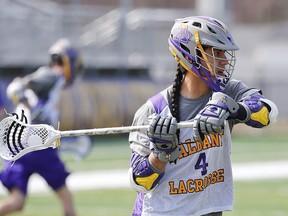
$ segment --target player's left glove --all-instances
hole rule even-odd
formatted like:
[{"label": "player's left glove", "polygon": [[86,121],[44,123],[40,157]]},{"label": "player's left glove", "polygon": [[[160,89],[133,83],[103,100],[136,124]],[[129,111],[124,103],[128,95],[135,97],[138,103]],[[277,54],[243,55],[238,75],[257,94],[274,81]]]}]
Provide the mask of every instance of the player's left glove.
[{"label": "player's left glove", "polygon": [[215,92],[209,101],[202,110],[198,113],[194,119],[193,127],[194,135],[195,139],[202,142],[204,139],[204,135],[210,134],[214,134],[222,132],[224,128],[224,122],[230,115],[234,115],[238,110],[239,106],[236,101],[227,95],[221,92]]}]

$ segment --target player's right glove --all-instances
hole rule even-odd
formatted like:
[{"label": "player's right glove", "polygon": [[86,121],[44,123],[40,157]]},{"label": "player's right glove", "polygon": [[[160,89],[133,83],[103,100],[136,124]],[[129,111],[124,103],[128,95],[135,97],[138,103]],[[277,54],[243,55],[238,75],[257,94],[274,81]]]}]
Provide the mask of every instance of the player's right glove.
[{"label": "player's right glove", "polygon": [[8,86],[6,90],[6,94],[8,99],[9,99],[16,105],[21,102],[27,99],[24,93],[25,91],[25,87],[21,80],[21,78],[17,77],[8,85]]},{"label": "player's right glove", "polygon": [[150,149],[153,153],[155,157],[157,157],[160,161],[165,162],[175,163],[181,151],[181,147],[178,145],[177,128],[177,119],[171,116],[161,117],[160,115],[156,114],[157,115],[153,115],[149,125],[148,134],[149,139],[150,137]]},{"label": "player's right glove", "polygon": [[224,129],[224,122],[228,117],[238,112],[239,106],[236,101],[227,95],[221,92],[215,92],[209,101],[203,109],[198,113],[194,119],[193,127],[194,135],[195,139],[201,142],[204,140],[204,135],[211,134],[221,133]]}]

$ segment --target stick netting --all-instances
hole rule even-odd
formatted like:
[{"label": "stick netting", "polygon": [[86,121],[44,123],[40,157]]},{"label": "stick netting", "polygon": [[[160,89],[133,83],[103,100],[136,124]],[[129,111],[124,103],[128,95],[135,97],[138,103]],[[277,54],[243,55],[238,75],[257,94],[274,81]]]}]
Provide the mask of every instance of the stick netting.
[{"label": "stick netting", "polygon": [[12,118],[6,118],[1,121],[0,130],[0,153],[2,158],[10,160],[23,151],[27,150],[30,148],[36,149],[41,149],[41,147],[46,148],[44,145],[47,141],[49,132],[46,128],[39,126],[33,126],[33,127],[23,124],[20,122],[15,120],[11,117]]}]

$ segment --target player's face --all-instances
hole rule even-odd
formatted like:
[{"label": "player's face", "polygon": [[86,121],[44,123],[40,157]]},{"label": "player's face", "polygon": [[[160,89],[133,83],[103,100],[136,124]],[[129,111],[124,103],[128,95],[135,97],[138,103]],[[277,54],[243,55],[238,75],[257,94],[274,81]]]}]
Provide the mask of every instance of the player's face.
[{"label": "player's face", "polygon": [[201,63],[205,68],[209,69],[210,73],[221,76],[222,75],[224,75],[225,66],[229,63],[228,62],[226,55],[225,56],[226,51],[217,49],[210,47],[209,47],[205,49],[205,51],[207,58],[208,62],[203,59],[202,58]]}]

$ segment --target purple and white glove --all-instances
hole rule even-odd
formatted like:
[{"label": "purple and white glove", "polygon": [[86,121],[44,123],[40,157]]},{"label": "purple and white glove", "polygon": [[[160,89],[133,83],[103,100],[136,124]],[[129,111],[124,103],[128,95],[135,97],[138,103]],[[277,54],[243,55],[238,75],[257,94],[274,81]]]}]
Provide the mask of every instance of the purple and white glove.
[{"label": "purple and white glove", "polygon": [[231,115],[237,113],[239,106],[236,101],[227,95],[221,92],[215,92],[209,101],[203,109],[198,113],[194,119],[193,126],[194,135],[195,139],[201,142],[204,140],[204,135],[211,134],[221,133],[224,129],[224,121]]},{"label": "purple and white glove", "polygon": [[161,116],[157,114],[152,116],[149,127],[148,132],[148,136],[150,139],[150,149],[153,153],[155,157],[157,157],[160,161],[173,163],[171,162],[176,162],[181,151],[181,147],[178,145],[177,128],[177,119],[171,116],[161,117]]}]

